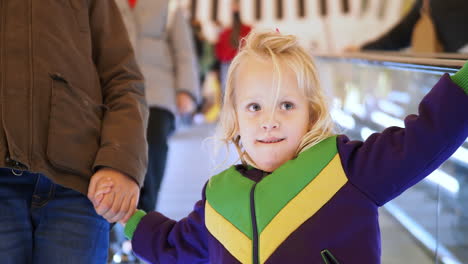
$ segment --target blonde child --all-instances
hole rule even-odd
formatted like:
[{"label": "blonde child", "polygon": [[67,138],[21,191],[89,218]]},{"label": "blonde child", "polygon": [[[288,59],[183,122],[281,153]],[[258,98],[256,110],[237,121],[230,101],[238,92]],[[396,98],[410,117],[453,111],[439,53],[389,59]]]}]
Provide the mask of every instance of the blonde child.
[{"label": "blonde child", "polygon": [[126,224],[126,233],[132,240],[133,249],[138,256],[151,263],[380,263],[380,235],[378,219],[378,208],[431,173],[461,145],[468,135],[468,65],[451,77],[445,74],[420,103],[419,115],[410,115],[405,120],[406,128],[392,127],[372,135],[365,141],[350,141],[346,136],[333,134],[333,124],[317,79],[317,72],[311,59],[299,45],[295,37],[274,32],[252,33],[246,39],[243,46],[230,67],[223,108],[217,135],[227,144],[233,143],[239,152],[242,163],[231,167],[210,179],[203,189],[202,198],[187,217],[177,222],[167,218],[158,212],[136,212]]}]

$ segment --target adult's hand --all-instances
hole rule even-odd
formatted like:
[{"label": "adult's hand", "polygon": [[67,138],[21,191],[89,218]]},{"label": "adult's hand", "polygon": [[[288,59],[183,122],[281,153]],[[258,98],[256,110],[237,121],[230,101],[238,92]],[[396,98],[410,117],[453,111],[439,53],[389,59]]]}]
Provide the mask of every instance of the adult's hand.
[{"label": "adult's hand", "polygon": [[180,114],[187,114],[192,113],[195,111],[196,105],[192,97],[186,93],[182,92],[181,92],[177,94],[176,99],[177,107]]},{"label": "adult's hand", "polygon": [[[138,184],[130,177],[118,171],[111,168],[102,168],[93,175],[91,179],[88,191],[88,198],[93,202],[96,212],[105,218],[108,222],[112,223],[118,221],[127,222],[136,208],[138,202],[140,191]],[[97,186],[103,181],[108,179],[112,180],[113,185],[111,191],[103,196],[99,203],[96,199],[96,194]]]}]

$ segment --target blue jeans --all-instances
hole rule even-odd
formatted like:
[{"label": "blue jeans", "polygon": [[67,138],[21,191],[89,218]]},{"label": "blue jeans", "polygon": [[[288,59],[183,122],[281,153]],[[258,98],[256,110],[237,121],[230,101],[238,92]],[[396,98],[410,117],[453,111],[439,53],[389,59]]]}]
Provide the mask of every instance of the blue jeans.
[{"label": "blue jeans", "polygon": [[92,204],[85,195],[78,192],[53,183],[42,174],[23,172],[21,176],[15,176],[10,169],[0,168],[0,262],[7,264],[27,264],[32,263],[36,264],[75,263],[106,263],[107,258],[108,242],[110,224],[103,218],[96,213]]}]

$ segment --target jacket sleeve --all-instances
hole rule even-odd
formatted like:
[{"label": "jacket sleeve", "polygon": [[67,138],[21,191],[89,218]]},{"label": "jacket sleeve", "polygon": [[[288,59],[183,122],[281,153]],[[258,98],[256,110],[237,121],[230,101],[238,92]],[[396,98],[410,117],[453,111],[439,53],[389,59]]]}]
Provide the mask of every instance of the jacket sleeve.
[{"label": "jacket sleeve", "polygon": [[200,102],[200,90],[198,74],[199,71],[197,58],[195,52],[194,41],[192,31],[188,22],[184,16],[180,8],[176,8],[170,22],[168,33],[168,40],[170,43],[169,47],[171,48],[173,63],[175,70],[175,82],[176,92],[184,92],[190,95],[196,103]]},{"label": "jacket sleeve", "polygon": [[371,135],[365,142],[357,141],[350,141],[346,136],[339,136],[337,140],[340,156],[344,170],[350,182],[364,193],[379,206],[384,204],[395,197],[427,176],[449,158],[466,139],[468,135],[468,97],[464,90],[458,87],[446,73],[419,104],[419,115],[409,115],[404,120],[405,128],[389,127],[382,132]]},{"label": "jacket sleeve", "polygon": [[384,34],[377,39],[373,41],[367,43],[362,46],[362,50],[397,50],[411,46],[411,38],[414,27],[418,20],[420,16],[420,12],[422,1],[418,0],[413,6],[409,13],[397,24]]},{"label": "jacket sleeve", "polygon": [[[168,218],[157,212],[151,212],[142,218],[135,231],[132,240],[132,248],[137,255],[149,263],[163,263],[167,264],[176,263],[191,263],[195,264],[208,262],[208,236],[205,224],[205,215],[204,211],[205,205],[205,196],[204,198],[196,203],[192,212],[186,217],[177,222]],[[205,193],[206,184],[202,192]]]},{"label": "jacket sleeve", "polygon": [[95,171],[101,166],[110,167],[126,174],[133,178],[142,186],[147,164],[147,151],[145,134],[148,115],[144,92],[143,77],[136,63],[135,56],[128,38],[127,33],[118,9],[114,1],[90,0],[90,21],[93,58],[100,81],[104,103],[108,109],[105,113],[102,123],[100,147],[97,153],[93,167]]}]

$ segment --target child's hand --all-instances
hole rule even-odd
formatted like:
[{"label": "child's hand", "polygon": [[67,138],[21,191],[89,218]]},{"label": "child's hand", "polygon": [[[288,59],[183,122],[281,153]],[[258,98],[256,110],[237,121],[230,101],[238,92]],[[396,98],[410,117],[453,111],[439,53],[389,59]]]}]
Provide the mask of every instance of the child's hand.
[{"label": "child's hand", "polygon": [[104,178],[106,179],[102,179],[98,184],[96,191],[94,195],[94,199],[92,201],[96,208],[97,207],[98,207],[105,195],[111,191],[113,186],[113,181],[110,179],[112,178]]}]

